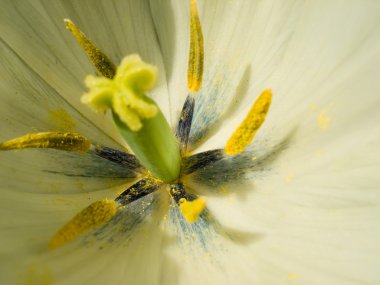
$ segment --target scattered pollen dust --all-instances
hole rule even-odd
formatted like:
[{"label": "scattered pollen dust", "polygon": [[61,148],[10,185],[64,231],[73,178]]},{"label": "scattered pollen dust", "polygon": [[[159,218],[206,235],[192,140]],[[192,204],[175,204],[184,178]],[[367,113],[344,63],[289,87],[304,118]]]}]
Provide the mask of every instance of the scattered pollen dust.
[{"label": "scattered pollen dust", "polygon": [[297,279],[298,279],[298,275],[295,273],[289,273],[288,275],[288,279],[293,281]]},{"label": "scattered pollen dust", "polygon": [[309,108],[311,111],[316,111],[317,109],[316,105],[315,104],[311,104],[310,103]]},{"label": "scattered pollen dust", "polygon": [[53,285],[53,279],[51,274],[49,270],[46,266],[40,265],[33,265],[29,267],[26,278],[26,284],[29,285]]},{"label": "scattered pollen dust", "polygon": [[324,149],[320,149],[316,151],[312,154],[316,157],[320,157],[323,156],[326,152]]},{"label": "scattered pollen dust", "polygon": [[50,119],[54,125],[55,128],[59,131],[74,131],[75,129],[75,124],[72,118],[67,112],[65,109],[57,109],[55,110],[49,110],[50,115]]},{"label": "scattered pollen dust", "polygon": [[[319,112],[316,119],[318,127],[322,130],[325,130],[330,126],[331,120],[330,116],[327,115],[326,110],[321,109],[320,112],[315,104],[310,104],[309,106],[309,110],[313,112]],[[332,107],[330,106],[331,107],[326,107],[329,109]]]},{"label": "scattered pollen dust", "polygon": [[290,183],[294,181],[294,176],[295,176],[293,172],[289,172],[285,178],[285,182],[289,184]]},{"label": "scattered pollen dust", "polygon": [[227,188],[222,186],[218,188],[217,191],[219,194],[229,194],[229,192]]},{"label": "scattered pollen dust", "polygon": [[329,127],[331,120],[331,118],[327,116],[325,112],[323,111],[321,111],[318,116],[317,122],[319,127],[321,130],[325,130]]}]

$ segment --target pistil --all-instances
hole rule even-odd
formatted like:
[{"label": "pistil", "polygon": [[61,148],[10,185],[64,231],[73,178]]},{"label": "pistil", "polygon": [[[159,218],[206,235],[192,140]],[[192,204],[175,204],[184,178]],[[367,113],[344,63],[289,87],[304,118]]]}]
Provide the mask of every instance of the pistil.
[{"label": "pistil", "polygon": [[155,102],[145,94],[155,83],[157,71],[155,67],[142,61],[138,55],[130,55],[124,58],[118,68],[114,70],[114,65],[104,53],[98,49],[72,21],[66,19],[65,23],[101,75],[101,78],[89,75],[85,81],[89,91],[83,95],[82,102],[98,112],[111,111],[115,125],[120,133],[141,163],[152,175],[165,182],[170,182],[179,178],[181,158],[176,139],[164,116]]}]

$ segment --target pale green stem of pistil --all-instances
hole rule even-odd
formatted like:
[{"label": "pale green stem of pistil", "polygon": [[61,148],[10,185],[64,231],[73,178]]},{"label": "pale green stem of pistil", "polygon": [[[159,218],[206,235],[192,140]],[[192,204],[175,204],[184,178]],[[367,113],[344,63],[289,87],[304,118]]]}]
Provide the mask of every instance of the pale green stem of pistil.
[{"label": "pale green stem of pistil", "polygon": [[119,131],[143,166],[155,176],[165,182],[170,182],[176,180],[179,176],[181,161],[179,149],[174,135],[164,116],[155,102],[144,94],[155,84],[157,71],[155,67],[142,61],[138,55],[131,55],[124,58],[119,66],[113,79],[103,77],[87,76],[85,82],[89,90],[81,99],[82,103],[87,104],[96,111],[103,112],[109,109],[112,111],[114,122]]}]

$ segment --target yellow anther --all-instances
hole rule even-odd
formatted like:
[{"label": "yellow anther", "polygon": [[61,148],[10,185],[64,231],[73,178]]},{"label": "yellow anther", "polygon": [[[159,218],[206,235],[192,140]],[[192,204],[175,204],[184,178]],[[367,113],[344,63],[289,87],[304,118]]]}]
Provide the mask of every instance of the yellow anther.
[{"label": "yellow anther", "polygon": [[224,149],[228,155],[235,155],[240,153],[250,144],[254,137],[256,133],[261,126],[264,121],[269,109],[271,103],[272,95],[272,91],[269,89],[262,92],[262,93],[253,105],[245,119],[235,131],[229,139]]},{"label": "yellow anther", "polygon": [[97,201],[91,204],[80,212],[59,230],[52,238],[49,243],[49,248],[54,249],[62,246],[74,239],[85,232],[106,223],[116,214],[117,210],[117,205],[115,201],[111,200],[100,200],[102,201]]},{"label": "yellow anther", "polygon": [[124,58],[119,66],[113,79],[101,77],[87,76],[85,83],[90,90],[82,96],[81,102],[90,106],[96,111],[103,112],[110,108],[114,113],[118,115],[119,119],[133,131],[139,131],[143,126],[141,120],[144,119],[152,118],[157,114],[158,110],[155,104],[149,101],[143,93],[153,87],[157,74],[157,69],[153,66],[143,62],[138,55],[131,55]]},{"label": "yellow anther", "polygon": [[188,86],[189,90],[193,92],[197,92],[201,88],[203,75],[204,61],[204,44],[202,30],[198,12],[197,4],[197,0],[190,0],[190,44],[188,66],[188,71],[187,75],[188,79]]},{"label": "yellow anther", "polygon": [[204,197],[200,197],[192,201],[189,201],[184,198],[181,198],[179,202],[179,208],[182,214],[187,221],[187,222],[192,223],[196,222],[199,216],[202,212],[204,209],[206,205],[206,200]]},{"label": "yellow anther", "polygon": [[1,143],[0,144],[0,150],[10,150],[30,148],[47,148],[63,150],[70,151],[82,152],[86,152],[90,147],[91,143],[88,139],[81,135],[76,133],[62,132],[44,132],[40,133],[32,133]]},{"label": "yellow anther", "polygon": [[65,19],[64,21],[67,29],[71,32],[77,41],[81,46],[100,74],[108,78],[112,79],[114,76],[116,71],[116,67],[106,55],[92,43],[80,29],[69,19]]}]

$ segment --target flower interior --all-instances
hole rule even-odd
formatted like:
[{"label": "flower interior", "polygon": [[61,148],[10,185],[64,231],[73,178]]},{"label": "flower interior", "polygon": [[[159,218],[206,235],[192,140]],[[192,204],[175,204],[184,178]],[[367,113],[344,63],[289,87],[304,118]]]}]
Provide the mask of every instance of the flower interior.
[{"label": "flower interior", "polygon": [[227,141],[224,149],[216,149],[192,155],[188,150],[189,138],[195,105],[197,101],[198,92],[202,86],[204,63],[204,47],[202,30],[196,0],[191,0],[190,11],[190,41],[187,82],[189,92],[181,112],[178,123],[174,132],[162,113],[158,105],[146,94],[154,85],[158,72],[156,67],[146,63],[136,54],[126,56],[117,67],[71,20],[65,19],[65,25],[78,42],[96,69],[99,76],[88,75],[84,81],[89,90],[82,96],[81,101],[96,112],[111,112],[114,124],[130,150],[120,151],[96,144],[80,134],[68,132],[54,132],[32,133],[1,143],[0,150],[15,150],[29,148],[50,148],[64,151],[79,152],[93,152],[101,158],[125,165],[137,174],[139,180],[113,200],[106,199],[94,202],[85,208],[54,234],[49,244],[49,248],[58,248],[86,232],[102,225],[111,220],[115,214],[129,204],[157,190],[165,189],[178,206],[187,223],[195,223],[206,207],[206,199],[186,191],[183,178],[201,168],[226,158],[242,153],[253,140],[256,133],[263,123],[270,107],[272,94],[270,89],[263,91],[251,108],[246,117]]}]

